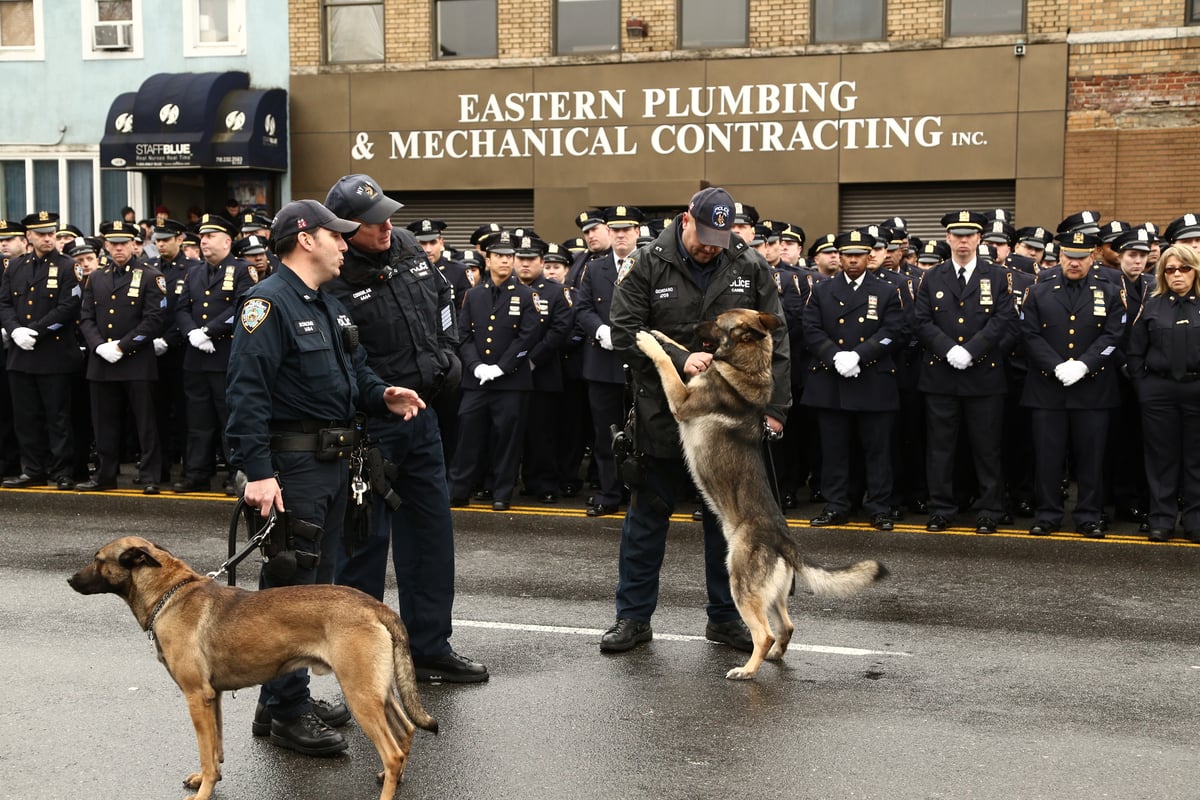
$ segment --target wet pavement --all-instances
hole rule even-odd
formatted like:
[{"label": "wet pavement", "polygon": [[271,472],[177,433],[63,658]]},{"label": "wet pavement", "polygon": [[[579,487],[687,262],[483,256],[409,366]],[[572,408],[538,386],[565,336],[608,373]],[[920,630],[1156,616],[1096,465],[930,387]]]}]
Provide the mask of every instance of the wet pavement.
[{"label": "wet pavement", "polygon": [[[1200,724],[1200,545],[1151,545],[1126,525],[1097,542],[1070,534],[1036,540],[1015,529],[987,537],[966,531],[926,534],[921,517],[884,534],[856,524],[832,531],[800,527],[818,508],[793,511],[794,535],[812,559],[833,565],[872,556],[887,563],[893,578],[851,600],[818,600],[800,592],[790,603],[798,633],[783,665],[765,664],[753,683],[731,682],[722,676],[745,656],[706,641],[700,528],[683,507],[672,527],[653,642],[626,654],[601,655],[596,643],[611,621],[620,517],[587,518],[575,501],[499,512],[474,508],[456,511],[458,582],[454,646],[490,666],[492,680],[479,686],[421,686],[425,705],[440,721],[440,736],[418,732],[399,798],[417,799],[664,798],[1194,798]],[[0,696],[0,798],[183,798],[182,777],[197,766],[195,742],[184,702],[124,603],[112,596],[80,597],[64,582],[104,541],[133,532],[167,546],[201,572],[223,561],[232,502],[219,494],[145,497],[132,490],[100,494],[10,490],[0,492],[0,668],[6,676]],[[323,760],[293,755],[249,734],[257,690],[247,689],[225,698],[226,761],[217,799],[376,798],[374,747],[351,725],[349,755]],[[328,677],[313,680],[318,696],[335,696],[337,683]],[[242,569],[239,584],[253,584],[253,569]]]}]

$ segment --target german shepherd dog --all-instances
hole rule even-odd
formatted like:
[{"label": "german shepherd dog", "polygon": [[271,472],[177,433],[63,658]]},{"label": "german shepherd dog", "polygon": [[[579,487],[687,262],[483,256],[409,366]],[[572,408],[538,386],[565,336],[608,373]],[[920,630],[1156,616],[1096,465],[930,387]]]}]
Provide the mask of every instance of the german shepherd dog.
[{"label": "german shepherd dog", "polygon": [[197,791],[196,800],[208,800],[221,776],[223,753],[221,692],[258,684],[306,666],[319,674],[334,672],[357,723],[375,746],[383,763],[381,800],[393,799],[410,752],[415,726],[436,733],[438,724],[424,709],[419,698],[406,629],[395,611],[356,589],[330,585],[302,585],[251,591],[223,586],[191,569],[167,550],[139,537],[127,536],[102,546],[92,561],[67,581],[80,594],[114,593],[126,601],[141,626],[155,641],[159,658],[185,696],[198,741],[201,769],[183,779],[186,787]]},{"label": "german shepherd dog", "polygon": [[782,324],[777,316],[748,309],[735,309],[720,314],[715,321],[700,323],[695,331],[702,340],[717,344],[710,367],[684,383],[662,344],[688,350],[657,331],[639,331],[635,343],[657,368],[672,414],[677,421],[686,462],[706,502],[719,519],[728,547],[727,563],[733,599],[752,636],[754,649],[747,663],[726,673],[728,679],[751,680],[764,660],[782,660],[794,630],[786,608],[794,572],[800,575],[816,595],[847,596],[887,576],[887,567],[870,559],[832,570],[804,560],[788,531],[787,521],[771,493],[761,450],[763,415],[773,387],[771,332]]}]

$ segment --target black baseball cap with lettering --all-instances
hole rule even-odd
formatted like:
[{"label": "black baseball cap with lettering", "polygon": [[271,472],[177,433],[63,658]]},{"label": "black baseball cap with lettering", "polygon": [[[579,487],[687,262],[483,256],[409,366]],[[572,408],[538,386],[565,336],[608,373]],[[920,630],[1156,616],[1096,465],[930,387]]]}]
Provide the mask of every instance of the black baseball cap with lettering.
[{"label": "black baseball cap with lettering", "polygon": [[728,192],[719,187],[710,187],[697,192],[689,201],[688,212],[695,224],[695,231],[700,243],[706,246],[726,248],[730,246],[734,218],[733,213],[734,202]]},{"label": "black baseball cap with lettering", "polygon": [[133,223],[122,220],[115,220],[102,223],[99,227],[99,231],[102,238],[107,242],[125,242],[132,241],[135,237],[139,227],[137,223]]},{"label": "black baseball cap with lettering", "polygon": [[388,219],[404,205],[387,196],[377,182],[368,175],[357,173],[344,176],[338,180],[328,192],[324,205],[337,217],[350,220],[357,220],[364,224],[380,224]]},{"label": "black baseball cap with lettering", "polygon": [[312,232],[319,228],[325,228],[345,236],[351,235],[359,229],[360,223],[339,217],[318,201],[307,199],[292,202],[284,206],[276,215],[271,228],[272,238],[278,240],[297,235],[303,231]]},{"label": "black baseball cap with lettering", "polygon": [[986,217],[978,212],[966,210],[961,210],[944,214],[939,223],[946,229],[947,233],[958,235],[968,235],[982,232],[987,223]]},{"label": "black baseball cap with lettering", "polygon": [[430,242],[435,241],[442,236],[442,232],[447,228],[447,224],[443,220],[426,219],[422,219],[410,223],[405,227],[412,233],[419,242]]},{"label": "black baseball cap with lettering", "polygon": [[1094,233],[1080,229],[1060,232],[1055,238],[1060,255],[1067,257],[1079,258],[1090,254],[1100,243],[1099,237]]}]

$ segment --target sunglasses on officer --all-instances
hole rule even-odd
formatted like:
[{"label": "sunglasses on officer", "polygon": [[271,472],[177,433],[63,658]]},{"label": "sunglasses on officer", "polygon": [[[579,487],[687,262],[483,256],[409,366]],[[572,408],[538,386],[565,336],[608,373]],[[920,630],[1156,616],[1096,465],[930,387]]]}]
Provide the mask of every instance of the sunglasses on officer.
[{"label": "sunglasses on officer", "polygon": [[1193,272],[1193,267],[1189,265],[1172,265],[1163,267],[1163,273],[1168,274],[1181,273],[1185,274]]}]

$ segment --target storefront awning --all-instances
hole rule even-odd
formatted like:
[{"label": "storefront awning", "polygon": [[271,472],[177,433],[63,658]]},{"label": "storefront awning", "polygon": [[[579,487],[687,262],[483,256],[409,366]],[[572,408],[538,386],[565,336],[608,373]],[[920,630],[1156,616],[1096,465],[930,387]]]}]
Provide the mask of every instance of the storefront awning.
[{"label": "storefront awning", "polygon": [[119,95],[111,104],[100,148],[101,168],[134,170],[212,168],[287,170],[287,93],[282,89],[249,89],[249,74],[242,72],[215,73],[160,73],[145,79],[138,91]]}]

